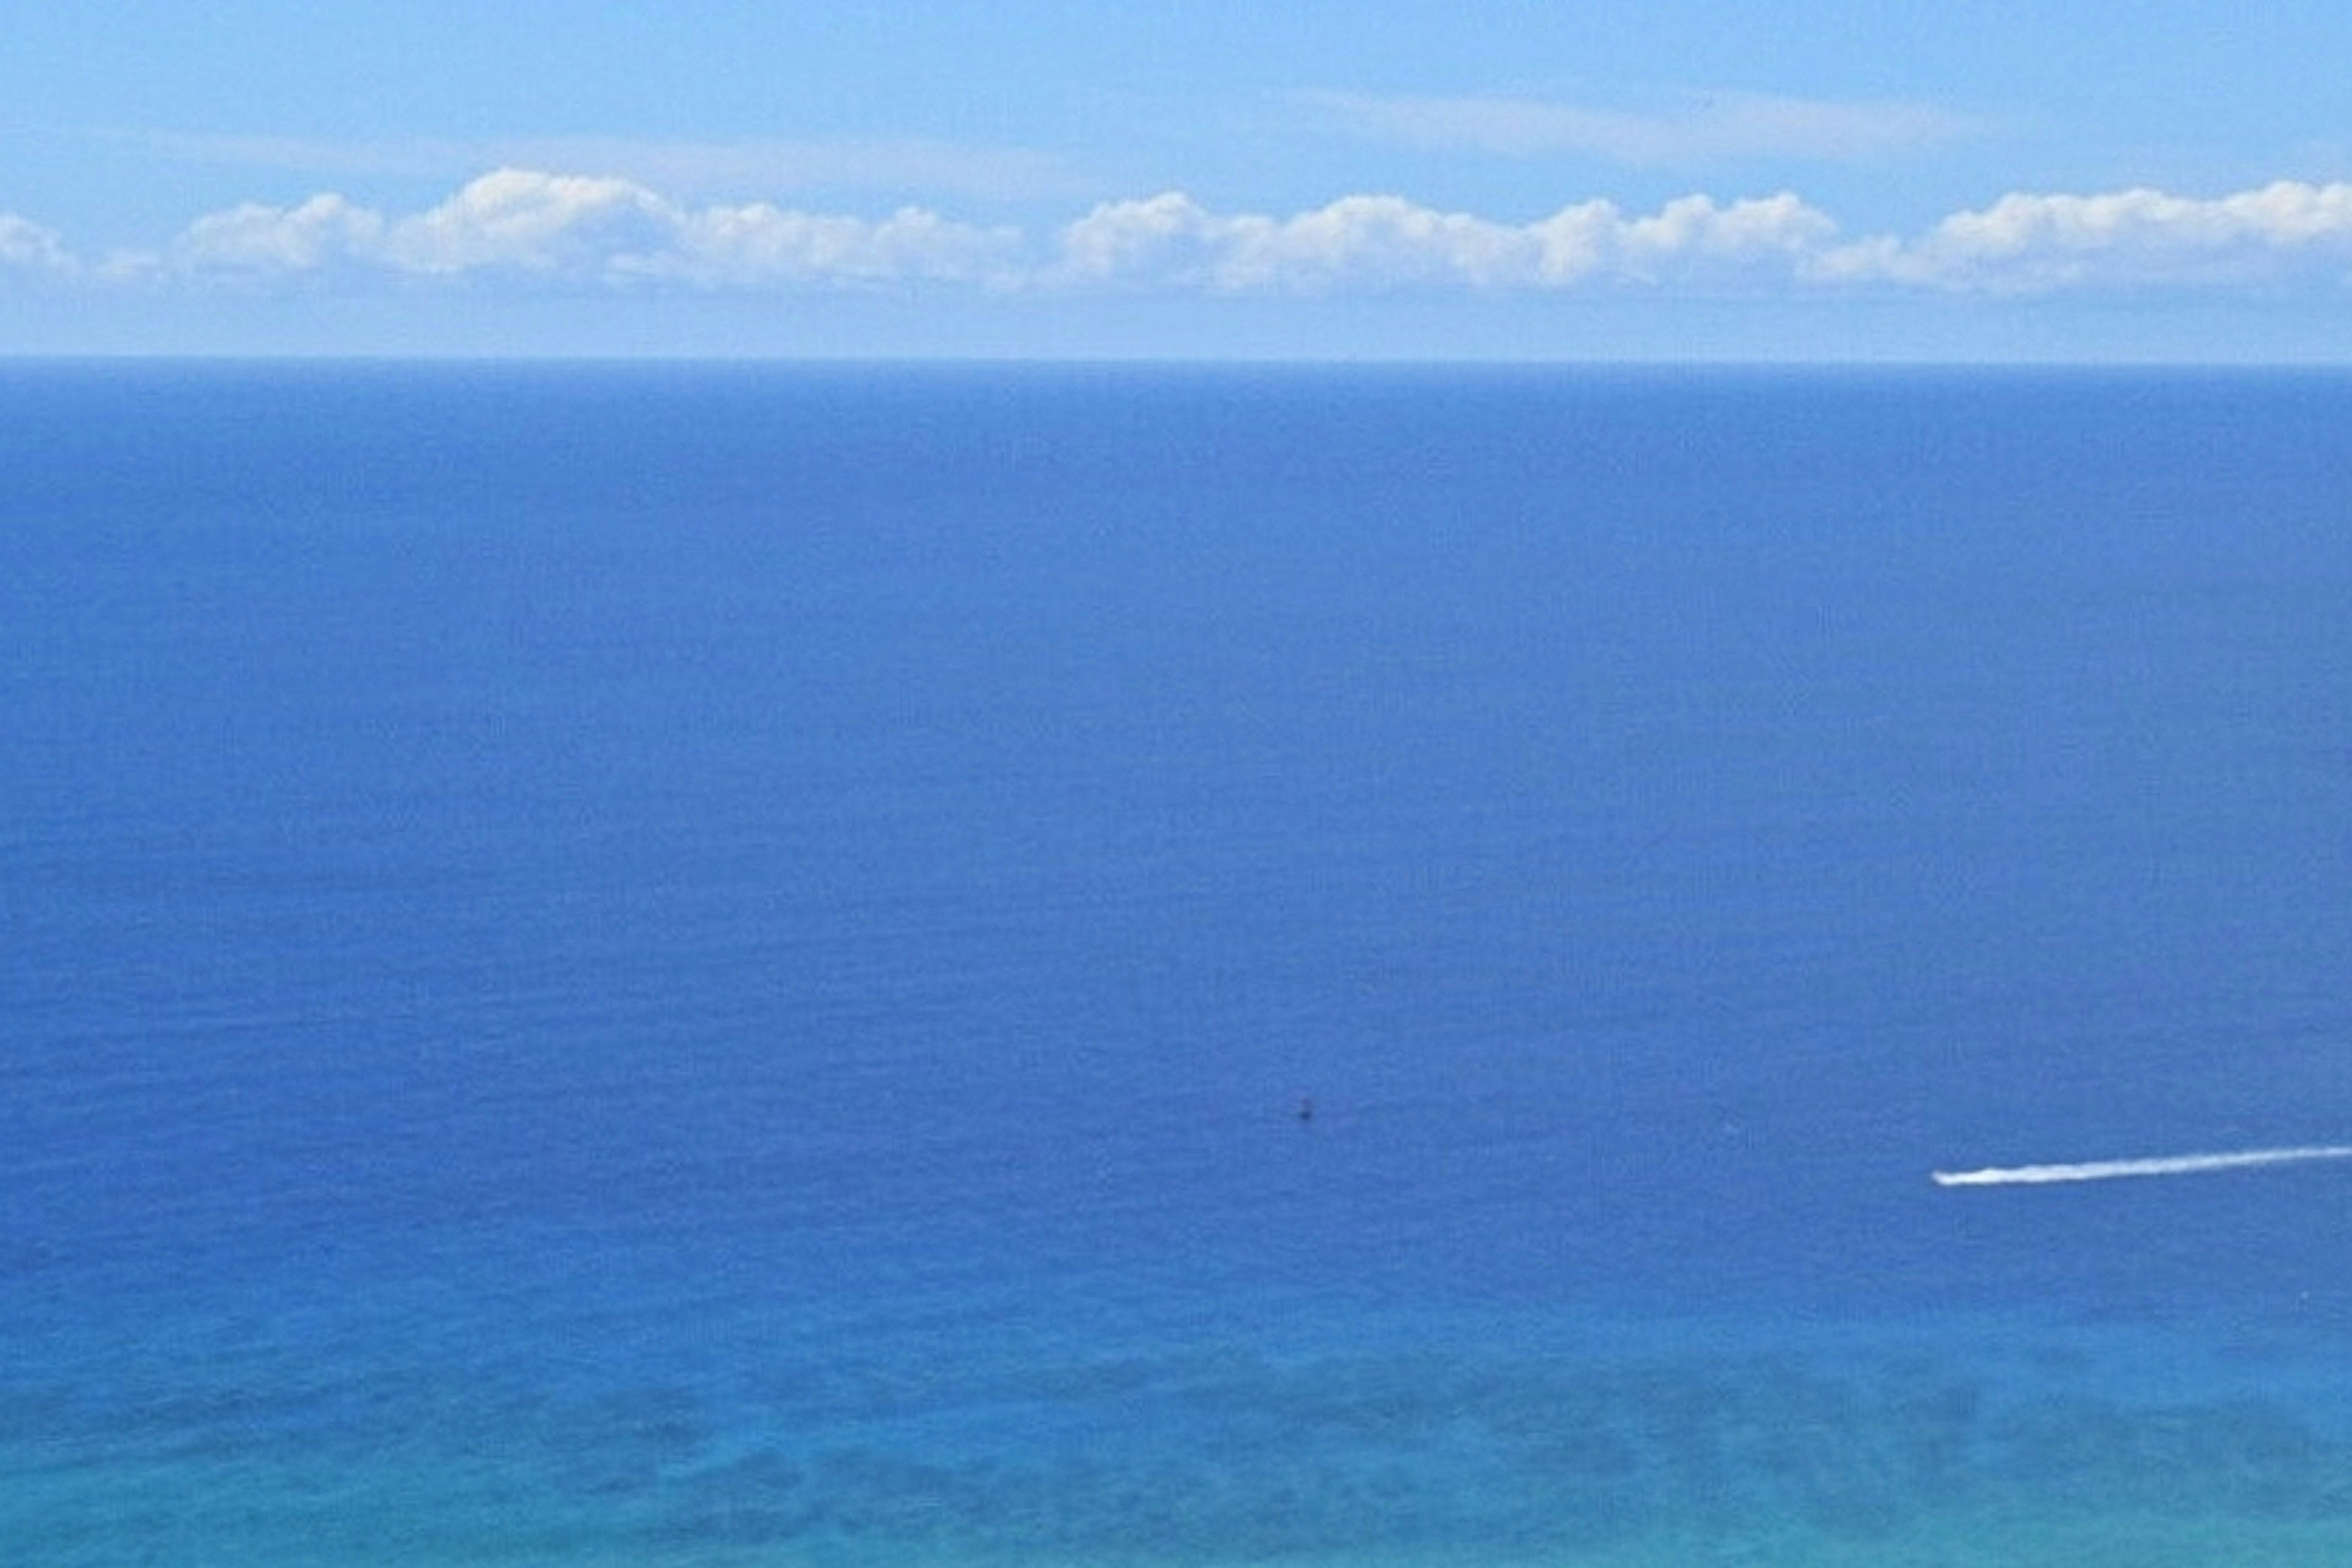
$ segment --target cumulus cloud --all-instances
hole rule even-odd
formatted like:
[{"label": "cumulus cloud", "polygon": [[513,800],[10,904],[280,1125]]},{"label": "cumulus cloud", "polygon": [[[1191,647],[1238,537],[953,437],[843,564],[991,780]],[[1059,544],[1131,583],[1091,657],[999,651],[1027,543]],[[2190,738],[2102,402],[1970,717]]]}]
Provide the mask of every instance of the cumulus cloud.
[{"label": "cumulus cloud", "polygon": [[1486,285],[1514,280],[1524,268],[1525,237],[1505,226],[1465,215],[1439,213],[1389,195],[1356,195],[1289,218],[1213,213],[1183,194],[1171,192],[1151,198],[1103,204],[1063,230],[1050,279],[1069,283],[1202,288],[1223,291],[1314,289],[1349,283],[1383,284],[1453,281]]},{"label": "cumulus cloud", "polygon": [[1819,290],[1871,287],[2017,295],[2101,289],[2257,289],[2352,281],[2352,184],[2283,183],[2205,199],[2143,189],[2094,195],[2010,194],[1983,208],[1951,214],[1921,235],[1843,237],[1831,216],[1790,194],[1725,203],[1702,195],[1677,199],[1647,215],[1628,214],[1604,199],[1571,205],[1543,219],[1518,225],[1420,206],[1394,196],[1351,196],[1291,217],[1215,214],[1182,194],[1102,205],[1065,229],[1048,276],[1065,284],[1178,287],[1228,292],[1444,286],[1495,289],[1788,282]]},{"label": "cumulus cloud", "polygon": [[1670,113],[1646,114],[1539,100],[1494,98],[1398,97],[1337,92],[1298,94],[1297,100],[1343,130],[1371,138],[1424,147],[1520,157],[1581,154],[1636,166],[1688,167],[1747,160],[1860,161],[1907,153],[1975,134],[1982,128],[1972,119],[1934,106],[1901,101],[1821,100],[1730,92],[1697,100]]},{"label": "cumulus cloud", "polygon": [[348,267],[421,279],[503,276],[584,282],[669,281],[707,286],[979,279],[1013,240],[1005,232],[975,227],[911,207],[881,221],[788,211],[767,204],[688,208],[630,180],[504,169],[482,175],[432,209],[391,218],[332,195],[321,195],[289,209],[250,204],[198,219],[173,244],[163,265],[185,273],[299,275]]},{"label": "cumulus cloud", "polygon": [[30,273],[61,276],[76,271],[76,261],[57,233],[12,213],[0,212],[0,268]]},{"label": "cumulus cloud", "polygon": [[0,272],[155,284],[230,279],[256,286],[300,278],[686,289],[950,287],[1032,293],[1189,291],[1213,295],[1633,289],[1960,291],[1999,296],[2106,289],[2258,289],[2352,283],[2352,185],[2283,183],[2216,197],[2193,197],[2145,189],[2091,195],[2017,193],[1946,217],[1917,236],[1843,235],[1830,216],[1790,193],[1728,201],[1694,194],[1644,213],[1591,199],[1527,222],[1435,208],[1393,195],[1352,195],[1293,215],[1219,211],[1181,192],[1103,204],[1055,230],[1033,236],[908,206],[881,218],[806,211],[765,203],[690,205],[631,179],[504,169],[479,176],[426,210],[388,216],[331,192],[288,207],[250,203],[201,216],[164,247],[81,263],[53,231],[0,214]]},{"label": "cumulus cloud", "polygon": [[2015,293],[2106,286],[2263,285],[2315,275],[2342,278],[2352,262],[2352,184],[2279,182],[2262,188],[2201,200],[2144,188],[2099,195],[2011,194],[1981,209],[1954,213],[1916,241],[1883,237],[1832,250],[1822,257],[1816,270],[1824,280],[1877,282]]},{"label": "cumulus cloud", "polygon": [[1044,276],[1066,284],[1189,287],[1221,292],[1316,292],[1348,287],[1465,286],[1486,289],[1559,287],[1601,279],[1638,282],[1733,277],[1746,271],[1791,268],[1835,230],[1828,217],[1790,195],[1721,205],[1706,196],[1685,197],[1645,216],[1628,216],[1605,200],[1580,204],[1535,223],[1517,225],[1428,208],[1392,195],[1353,195],[1290,217],[1214,214],[1180,193],[1103,205],[1062,231],[1058,258]]},{"label": "cumulus cloud", "polygon": [[341,258],[363,254],[380,247],[384,226],[379,215],[357,207],[337,195],[320,195],[288,210],[251,203],[199,218],[174,243],[171,259],[182,268],[268,274],[314,270]]},{"label": "cumulus cloud", "polygon": [[507,168],[475,179],[444,204],[389,226],[384,258],[404,272],[446,277],[482,271],[588,275],[666,249],[689,220],[687,215],[646,187],[620,178],[557,175]]},{"label": "cumulus cloud", "polygon": [[675,279],[709,286],[835,280],[878,283],[902,279],[969,282],[1012,281],[1010,267],[1022,238],[1015,229],[982,227],[948,220],[924,208],[906,207],[879,221],[782,209],[766,203],[730,207],[710,207],[692,216],[670,253],[631,260],[628,268],[648,278]]}]

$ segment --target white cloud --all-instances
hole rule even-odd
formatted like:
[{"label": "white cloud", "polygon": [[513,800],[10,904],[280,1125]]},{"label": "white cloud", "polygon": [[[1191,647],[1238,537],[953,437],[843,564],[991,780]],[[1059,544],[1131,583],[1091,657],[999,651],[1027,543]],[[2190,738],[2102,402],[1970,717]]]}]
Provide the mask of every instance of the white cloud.
[{"label": "white cloud", "polygon": [[1646,114],[1539,100],[1492,98],[1394,97],[1339,92],[1297,94],[1297,100],[1353,133],[1418,146],[1523,157],[1577,153],[1638,166],[1688,167],[1747,160],[1860,161],[1911,152],[1979,133],[1979,121],[1933,106],[1900,101],[1815,100],[1733,92],[1699,99],[1672,113]]},{"label": "white cloud", "polygon": [[2098,195],[2011,194],[1985,208],[1951,215],[1914,242],[1883,237],[1828,252],[1818,261],[1817,273],[1826,282],[1880,282],[2011,293],[2103,287],[2266,285],[2317,275],[2341,279],[2352,262],[2352,184],[2278,184],[2214,198],[2190,198],[2146,188]]},{"label": "white cloud", "polygon": [[12,213],[0,212],[0,268],[15,269],[36,274],[65,276],[77,270],[76,260],[55,232]]},{"label": "white cloud", "polygon": [[904,208],[880,222],[782,209],[764,203],[706,209],[688,216],[669,252],[625,260],[616,270],[710,286],[835,281],[878,283],[908,279],[971,282],[1006,280],[1022,237],[1012,228],[983,228],[948,220],[922,208]]},{"label": "white cloud", "polygon": [[1220,287],[1237,289],[1316,289],[1358,284],[1374,287],[1455,282],[1487,288],[1521,281],[1528,260],[1524,232],[1465,214],[1438,212],[1391,195],[1355,195],[1284,220],[1251,216],[1225,220],[1216,279]]},{"label": "white cloud", "polygon": [[342,258],[365,254],[381,246],[384,226],[380,216],[333,195],[320,195],[288,210],[252,203],[201,217],[181,235],[172,248],[171,261],[181,268],[268,274],[315,270]]},{"label": "white cloud", "polygon": [[392,218],[326,194],[288,209],[250,204],[197,219],[151,268],[203,275],[305,275],[343,267],[413,278],[453,279],[488,275],[578,282],[666,281],[712,287],[980,279],[1018,237],[959,223],[911,207],[881,221],[788,211],[766,204],[688,209],[633,181],[506,169],[482,175],[429,211]]},{"label": "white cloud", "polygon": [[1512,225],[1465,214],[1436,211],[1391,195],[1352,195],[1288,218],[1212,213],[1184,195],[1169,193],[1150,199],[1104,204],[1063,231],[1057,261],[1042,275],[1064,285],[1197,288],[1223,292],[1314,292],[1350,287],[1464,286],[1484,289],[1556,288],[1592,281],[1642,282],[1732,278],[1757,268],[1790,270],[1835,229],[1830,218],[1790,195],[1719,205],[1706,195],[1683,198],[1647,216],[1628,216],[1605,200],[1581,204],[1532,224]]},{"label": "white cloud", "polygon": [[430,209],[388,216],[330,192],[289,207],[249,203],[201,216],[164,247],[81,262],[57,234],[20,216],[0,214],[0,271],[169,287],[174,280],[370,279],[682,289],[949,287],[1027,292],[1181,292],[1285,296],[1402,290],[1502,292],[1618,289],[1811,292],[1942,290],[1995,295],[2147,289],[2257,290],[2352,283],[2352,184],[2280,184],[2207,199],[2142,189],[2095,195],[2018,194],[1947,217],[1919,235],[1843,237],[1831,216],[1791,194],[1729,201],[1693,194],[1642,214],[1591,199],[1526,223],[1425,206],[1395,195],[1353,195],[1294,215],[1216,211],[1182,192],[1103,204],[1049,235],[971,224],[913,206],[877,218],[753,204],[690,205],[631,179],[503,169],[478,177]]},{"label": "white cloud", "polygon": [[1465,215],[1442,214],[1389,195],[1355,195],[1286,219],[1259,215],[1217,215],[1179,192],[1150,198],[1103,204],[1062,231],[1058,260],[1045,275],[1051,281],[1079,285],[1172,286],[1224,291],[1313,289],[1351,283],[1378,285],[1451,281],[1489,285],[1518,280],[1530,258],[1528,237],[1517,230]]},{"label": "white cloud", "polygon": [[472,181],[440,206],[392,224],[385,234],[382,256],[402,272],[448,277],[484,271],[509,271],[543,275],[594,276],[617,263],[625,271],[633,258],[667,250],[688,219],[679,209],[644,186],[619,178],[561,175],[504,168]]},{"label": "white cloud", "polygon": [[1836,232],[1833,219],[1785,192],[1774,197],[1739,200],[1724,206],[1701,195],[1669,202],[1654,216],[1621,221],[1608,233],[1617,268],[1630,276],[1652,279],[1667,271],[1725,264],[1778,263],[1794,266]]}]

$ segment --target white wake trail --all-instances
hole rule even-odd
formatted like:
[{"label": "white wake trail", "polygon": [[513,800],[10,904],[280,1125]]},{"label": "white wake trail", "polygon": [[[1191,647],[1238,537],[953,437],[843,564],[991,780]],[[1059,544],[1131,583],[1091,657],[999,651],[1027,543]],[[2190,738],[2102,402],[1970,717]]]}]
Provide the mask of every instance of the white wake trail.
[{"label": "white wake trail", "polygon": [[1940,1187],[2041,1184],[2137,1177],[2186,1175],[2286,1163],[2352,1159],[2352,1145],[2293,1147],[2072,1163],[2043,1164],[1958,1172],[1934,1171],[1930,1178]]}]

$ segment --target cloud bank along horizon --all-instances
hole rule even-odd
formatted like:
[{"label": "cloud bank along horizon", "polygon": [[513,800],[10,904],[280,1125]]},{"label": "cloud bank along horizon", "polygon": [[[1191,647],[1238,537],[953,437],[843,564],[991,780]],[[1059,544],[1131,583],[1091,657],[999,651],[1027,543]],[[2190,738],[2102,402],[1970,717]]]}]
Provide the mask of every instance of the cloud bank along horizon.
[{"label": "cloud bank along horizon", "polygon": [[1620,288],[1723,291],[1925,290],[2011,296],[2160,287],[2219,293],[2309,290],[2339,295],[2352,280],[2352,184],[2285,181],[2201,196],[2143,187],[2080,194],[2012,192],[1908,234],[1855,233],[1794,191],[1723,197],[1695,192],[1641,212],[1593,196],[1526,222],[1431,206],[1393,193],[1349,194],[1296,213],[1220,212],[1180,191],[1102,202],[1048,228],[969,220],[921,205],[872,216],[758,201],[696,204],[635,178],[505,166],[480,174],[421,211],[386,212],[331,190],[288,205],[249,201],[203,214],[158,245],[89,253],[33,215],[0,211],[0,275],[28,284],[104,289],[321,281],[352,288],[425,280],[741,290],[803,289],[1156,291],[1208,296],[1396,290],[1541,291]]}]

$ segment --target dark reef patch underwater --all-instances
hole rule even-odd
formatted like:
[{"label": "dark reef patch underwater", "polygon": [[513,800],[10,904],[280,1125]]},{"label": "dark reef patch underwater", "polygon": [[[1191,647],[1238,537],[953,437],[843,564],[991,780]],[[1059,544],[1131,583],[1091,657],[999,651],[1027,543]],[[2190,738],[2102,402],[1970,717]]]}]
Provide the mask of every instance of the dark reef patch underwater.
[{"label": "dark reef patch underwater", "polygon": [[0,369],[0,1560],[47,1564],[1476,1564],[2291,1568],[2352,1560],[2352,1173],[2333,1161],[2030,1187],[1939,1189],[1928,1172],[2336,1145],[2352,1123],[2352,378],[2325,374],[54,365]]}]

